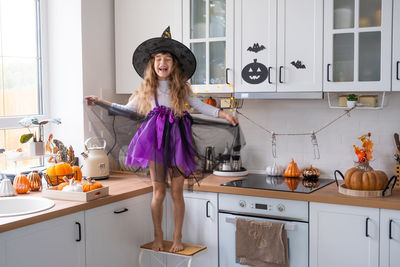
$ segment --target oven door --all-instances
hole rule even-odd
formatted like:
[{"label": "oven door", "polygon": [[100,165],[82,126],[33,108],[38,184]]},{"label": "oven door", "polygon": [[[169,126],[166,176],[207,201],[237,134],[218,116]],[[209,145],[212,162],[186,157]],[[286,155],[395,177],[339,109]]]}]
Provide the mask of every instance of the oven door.
[{"label": "oven door", "polygon": [[219,213],[219,267],[242,267],[245,265],[240,265],[237,260],[235,254],[235,235],[236,227],[235,222],[236,218],[240,218],[285,223],[287,231],[290,267],[308,267],[308,223],[304,222],[290,221],[256,217],[242,216],[225,213]]}]

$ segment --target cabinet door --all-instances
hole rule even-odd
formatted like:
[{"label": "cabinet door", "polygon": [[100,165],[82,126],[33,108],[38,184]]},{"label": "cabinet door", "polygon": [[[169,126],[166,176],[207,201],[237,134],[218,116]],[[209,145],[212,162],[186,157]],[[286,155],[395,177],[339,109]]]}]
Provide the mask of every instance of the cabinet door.
[{"label": "cabinet door", "polygon": [[[192,263],[192,266],[197,267],[218,267],[218,221],[217,193],[200,192],[190,192],[184,191],[185,205],[185,214],[182,235],[182,239],[184,243],[194,244],[207,246],[207,252],[202,255],[195,258]],[[174,223],[173,218],[173,210],[172,199],[168,193],[167,217],[168,215],[167,228],[167,240],[173,240]],[[167,259],[168,266],[177,266],[177,265],[181,259],[173,256],[168,256]]]},{"label": "cabinet door", "polygon": [[326,0],[324,3],[324,91],[389,91],[391,83],[391,59],[392,1],[376,0]]},{"label": "cabinet door", "polygon": [[[86,250],[87,266],[109,267],[114,266],[139,266],[138,260],[139,250],[140,246],[153,240],[153,229],[150,206],[151,198],[151,194],[147,194],[86,211],[85,215],[86,229]],[[148,264],[148,257],[142,263]],[[156,266],[152,264],[147,266]]]},{"label": "cabinet door", "polygon": [[393,5],[393,36],[393,55],[392,76],[392,90],[395,91],[400,91],[400,0],[394,0]]},{"label": "cabinet door", "polygon": [[310,219],[309,223],[310,231],[310,267],[334,267],[341,266],[364,267],[375,267],[379,266],[379,209],[339,205],[316,203],[310,203]]},{"label": "cabinet door", "polygon": [[278,85],[277,92],[295,92],[322,91],[322,68],[323,54],[322,50],[323,42],[323,1],[317,0],[280,0],[278,3],[278,14],[277,47],[278,51],[277,66],[277,81]]},{"label": "cabinet door", "polygon": [[134,90],[138,89],[142,79],[136,72],[132,65],[132,57],[134,51],[140,43],[150,38],[161,36],[162,32],[170,25],[172,38],[181,41],[182,37],[181,21],[182,17],[181,0],[175,0],[170,1],[149,0],[143,1],[137,0],[114,0],[115,24],[115,56],[116,78],[116,93],[121,94],[131,94]]},{"label": "cabinet door", "polygon": [[381,212],[380,238],[380,267],[391,267],[400,266],[400,211],[396,210],[386,210],[382,209]]},{"label": "cabinet door", "polygon": [[235,86],[234,88],[236,92],[276,92],[277,77],[276,60],[277,60],[276,49],[276,25],[277,19],[276,15],[277,4],[276,0],[239,0],[235,2]]},{"label": "cabinet door", "polygon": [[183,41],[192,51],[196,57],[197,63],[196,71],[191,79],[192,88],[195,93],[232,93],[233,73],[233,0],[183,0]]},{"label": "cabinet door", "polygon": [[5,258],[0,259],[1,266],[8,267],[29,267],[33,266],[50,267],[58,267],[85,266],[85,249],[84,226],[84,212],[77,213],[50,220],[45,222],[35,224],[7,232],[1,235],[3,245],[0,244],[0,250],[2,246],[5,250]]}]

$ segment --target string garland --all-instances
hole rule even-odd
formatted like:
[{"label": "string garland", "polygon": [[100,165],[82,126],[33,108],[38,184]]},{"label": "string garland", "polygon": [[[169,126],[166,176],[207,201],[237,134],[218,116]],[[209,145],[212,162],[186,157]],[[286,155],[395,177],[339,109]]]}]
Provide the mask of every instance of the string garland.
[{"label": "string garland", "polygon": [[328,127],[340,119],[345,115],[350,116],[350,112],[354,110],[357,107],[353,107],[349,109],[344,111],[344,113],[337,117],[333,120],[324,125],[317,130],[311,131],[312,132],[294,133],[277,133],[264,127],[237,110],[235,110],[237,114],[239,114],[247,120],[264,131],[272,135],[272,154],[273,158],[277,158],[276,151],[276,137],[279,136],[293,136],[310,135],[311,139],[311,143],[313,147],[314,157],[314,159],[320,159],[320,155],[319,150],[316,134],[320,132]]}]

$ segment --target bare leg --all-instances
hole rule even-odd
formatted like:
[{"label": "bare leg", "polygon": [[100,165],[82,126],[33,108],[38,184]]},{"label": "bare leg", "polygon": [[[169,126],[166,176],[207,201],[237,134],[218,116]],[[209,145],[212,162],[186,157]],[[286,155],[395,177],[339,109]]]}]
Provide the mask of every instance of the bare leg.
[{"label": "bare leg", "polygon": [[175,177],[171,179],[171,196],[173,201],[174,213],[174,217],[175,227],[173,237],[173,244],[169,252],[176,252],[180,251],[184,249],[182,242],[182,231],[184,216],[185,209],[185,205],[183,195],[184,177],[180,176],[179,177]]},{"label": "bare leg", "polygon": [[150,164],[150,175],[152,180],[153,188],[153,196],[151,204],[152,217],[153,221],[154,229],[154,239],[152,248],[154,251],[158,251],[163,250],[163,243],[162,245],[163,237],[162,224],[163,206],[163,202],[165,197],[166,191],[166,183],[156,181],[156,168],[154,164]]}]

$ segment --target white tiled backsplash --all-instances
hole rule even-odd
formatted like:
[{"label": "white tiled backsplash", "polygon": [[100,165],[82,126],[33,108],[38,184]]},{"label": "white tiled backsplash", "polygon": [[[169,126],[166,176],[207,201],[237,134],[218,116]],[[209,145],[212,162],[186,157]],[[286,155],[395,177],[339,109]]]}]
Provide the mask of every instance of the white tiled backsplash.
[{"label": "white tiled backsplash", "polygon": [[[394,173],[394,161],[395,145],[393,134],[396,132],[400,133],[400,93],[390,93],[386,98],[387,100],[382,110],[366,110],[358,109],[351,112],[350,117],[345,116],[317,134],[320,153],[320,160],[315,160],[310,136],[277,136],[277,162],[285,168],[293,157],[300,169],[311,165],[321,169],[322,175],[326,177],[333,177],[333,172],[337,169],[344,172],[353,165],[353,161],[356,157],[352,145],[361,146],[361,142],[357,138],[363,134],[371,132],[371,139],[374,143],[373,159],[371,167],[385,171],[390,178]],[[304,133],[316,131],[342,114],[345,110],[339,109],[330,109],[326,100],[246,100],[241,111],[245,115],[262,126],[277,133]],[[243,117],[239,116],[240,123],[247,143],[242,152],[243,165],[250,170],[263,170],[273,162],[271,147],[271,135],[253,124]]]}]

